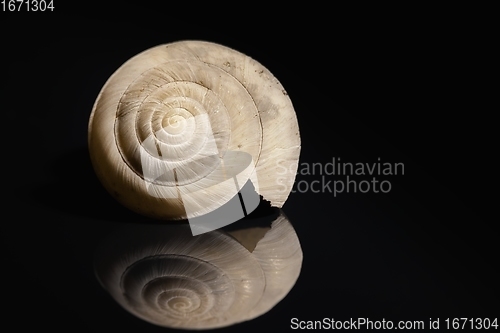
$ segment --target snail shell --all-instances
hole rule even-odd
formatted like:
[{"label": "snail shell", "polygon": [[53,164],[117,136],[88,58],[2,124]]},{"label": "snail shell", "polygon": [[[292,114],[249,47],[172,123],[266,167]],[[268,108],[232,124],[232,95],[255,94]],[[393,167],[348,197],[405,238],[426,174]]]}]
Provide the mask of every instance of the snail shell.
[{"label": "snail shell", "polygon": [[149,225],[127,225],[104,242],[97,254],[95,264],[95,272],[100,283],[123,308],[141,319],[160,326],[188,329],[207,329],[223,327],[255,318],[267,312],[288,294],[298,278],[302,262],[302,251],[295,231],[285,216],[281,212],[268,228],[256,227],[248,229],[229,231],[216,230],[193,237],[187,224]]},{"label": "snail shell", "polygon": [[[177,220],[201,216],[218,208],[234,197],[245,183],[250,180],[258,193],[276,207],[282,207],[292,189],[300,151],[300,138],[296,116],[291,102],[282,85],[264,66],[242,53],[218,44],[200,41],[181,41],[151,48],[133,57],[122,65],[106,82],[95,101],[89,121],[89,147],[91,159],[97,175],[104,186],[119,202],[138,213],[155,218]],[[287,169],[287,173],[283,175],[280,171]]]}]

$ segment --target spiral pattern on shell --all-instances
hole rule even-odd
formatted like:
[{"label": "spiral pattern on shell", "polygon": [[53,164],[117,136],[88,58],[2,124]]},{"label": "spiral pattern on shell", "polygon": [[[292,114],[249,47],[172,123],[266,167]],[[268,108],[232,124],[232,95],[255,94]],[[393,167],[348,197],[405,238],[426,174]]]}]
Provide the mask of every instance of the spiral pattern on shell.
[{"label": "spiral pattern on shell", "polygon": [[223,327],[255,318],[270,310],[291,290],[299,275],[302,261],[302,251],[295,231],[282,213],[272,224],[270,229],[257,243],[252,252],[238,240],[254,236],[256,231],[252,229],[230,233],[218,230],[193,237],[187,225],[130,225],[120,230],[104,242],[97,254],[95,264],[95,272],[101,284],[122,307],[142,319],[157,325],[174,328],[195,329],[205,329]]},{"label": "spiral pattern on shell", "polygon": [[[120,202],[131,209],[148,216],[165,219],[182,219],[200,216],[212,211],[230,200],[239,190],[235,182],[241,186],[251,179],[258,193],[279,208],[289,195],[294,180],[300,149],[300,140],[296,116],[290,100],[281,85],[268,70],[251,58],[229,48],[214,43],[195,41],[184,41],[154,47],[135,56],[122,65],[107,81],[95,102],[89,122],[89,147],[95,171],[106,189]],[[289,171],[277,184],[277,174],[281,167]]]}]

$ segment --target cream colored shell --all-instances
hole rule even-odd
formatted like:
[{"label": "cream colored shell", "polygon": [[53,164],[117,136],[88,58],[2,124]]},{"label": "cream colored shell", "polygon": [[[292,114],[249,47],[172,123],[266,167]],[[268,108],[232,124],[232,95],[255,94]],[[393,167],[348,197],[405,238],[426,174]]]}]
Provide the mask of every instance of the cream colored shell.
[{"label": "cream colored shell", "polygon": [[188,329],[208,329],[228,326],[255,318],[269,311],[290,292],[300,273],[303,257],[301,247],[295,231],[286,217],[281,212],[268,229],[257,227],[229,232],[217,230],[193,237],[187,224],[143,225],[136,224],[124,226],[103,242],[96,256],[95,271],[101,284],[122,307],[139,318],[159,326]]},{"label": "cream colored shell", "polygon": [[256,191],[274,206],[281,207],[290,193],[295,177],[300,151],[300,138],[296,115],[291,102],[282,85],[264,66],[242,53],[218,44],[200,41],[181,41],[151,48],[135,56],[123,64],[107,81],[97,97],[90,116],[88,141],[91,159],[97,175],[106,189],[123,205],[143,215],[161,219],[183,219],[201,216],[218,208],[230,200],[247,181],[252,181]]}]

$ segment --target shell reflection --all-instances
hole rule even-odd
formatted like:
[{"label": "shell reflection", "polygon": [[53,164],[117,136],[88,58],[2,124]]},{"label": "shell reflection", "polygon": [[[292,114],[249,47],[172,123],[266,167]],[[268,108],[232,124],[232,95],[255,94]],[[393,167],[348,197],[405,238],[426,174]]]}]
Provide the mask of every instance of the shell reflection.
[{"label": "shell reflection", "polygon": [[122,307],[140,318],[154,324],[167,327],[189,329],[207,329],[227,326],[257,317],[267,312],[286,296],[294,285],[299,275],[303,258],[300,244],[292,225],[280,210],[266,226],[260,226],[219,229],[193,237],[189,226],[184,224],[170,225],[127,225],[103,243],[97,254],[95,265],[95,272],[100,283]]}]

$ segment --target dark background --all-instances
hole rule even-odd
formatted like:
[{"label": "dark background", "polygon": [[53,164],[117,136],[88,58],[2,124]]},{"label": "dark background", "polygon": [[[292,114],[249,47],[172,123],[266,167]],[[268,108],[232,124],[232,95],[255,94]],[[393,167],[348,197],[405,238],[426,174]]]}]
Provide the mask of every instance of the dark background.
[{"label": "dark background", "polygon": [[[176,6],[147,4],[119,5],[106,9],[90,2],[68,5],[56,0],[54,13],[1,13],[3,174],[7,182],[4,195],[2,227],[2,282],[3,324],[12,323],[19,327],[78,332],[170,332],[140,320],[120,308],[98,284],[92,271],[92,257],[97,244],[116,224],[141,219],[116,203],[101,187],[92,170],[86,147],[88,118],[95,98],[108,77],[126,60],[149,47],[184,39],[205,40],[223,44],[251,56],[269,69],[281,82],[295,106],[302,140],[301,163],[330,162],[333,156],[347,162],[403,162],[406,174],[389,178],[393,188],[388,194],[360,193],[292,193],[283,208],[295,227],[305,255],[301,274],[290,294],[266,315],[222,330],[253,332],[267,328],[282,331],[290,330],[290,319],[313,320],[367,317],[372,320],[423,320],[452,317],[493,317],[499,315],[497,186],[498,122],[494,117],[499,104],[491,102],[494,82],[492,24],[485,9],[455,8],[295,8],[293,17],[286,7],[271,11],[269,7],[230,5],[225,13],[214,4]],[[297,181],[314,179],[298,175]]]}]

